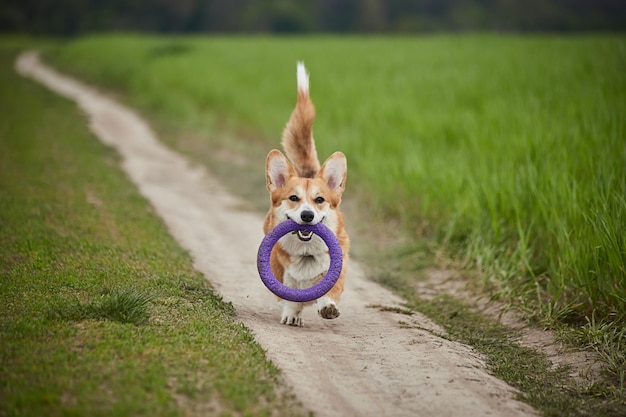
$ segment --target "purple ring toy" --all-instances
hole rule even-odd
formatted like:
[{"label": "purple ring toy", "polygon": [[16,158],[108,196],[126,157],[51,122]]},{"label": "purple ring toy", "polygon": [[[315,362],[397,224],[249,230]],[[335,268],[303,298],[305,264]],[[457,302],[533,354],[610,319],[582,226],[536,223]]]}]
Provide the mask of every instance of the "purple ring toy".
[{"label": "purple ring toy", "polygon": [[[276,295],[286,300],[297,302],[306,302],[320,298],[330,290],[339,278],[342,268],[342,250],[335,235],[328,227],[321,223],[313,225],[301,225],[290,219],[279,224],[267,233],[260,245],[257,257],[257,266],[260,277],[267,288]],[[319,236],[325,243],[329,249],[330,265],[326,274],[320,282],[310,288],[298,289],[288,287],[278,281],[271,270],[270,261],[270,255],[273,248],[280,238],[290,232],[299,230],[308,230]]]}]

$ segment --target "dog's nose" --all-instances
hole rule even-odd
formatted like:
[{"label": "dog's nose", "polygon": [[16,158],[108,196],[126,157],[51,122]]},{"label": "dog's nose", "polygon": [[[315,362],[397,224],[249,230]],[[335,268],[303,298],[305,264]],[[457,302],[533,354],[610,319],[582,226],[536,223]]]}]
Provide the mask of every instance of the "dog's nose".
[{"label": "dog's nose", "polygon": [[304,210],[303,212],[302,210],[301,217],[302,221],[309,223],[312,221],[313,221],[315,215],[312,211],[308,210]]}]

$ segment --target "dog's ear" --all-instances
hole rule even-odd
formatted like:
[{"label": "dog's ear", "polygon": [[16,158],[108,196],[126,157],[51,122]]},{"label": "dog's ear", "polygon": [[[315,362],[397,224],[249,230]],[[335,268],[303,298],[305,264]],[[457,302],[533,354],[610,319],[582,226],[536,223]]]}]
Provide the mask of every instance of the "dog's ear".
[{"label": "dog's ear", "polygon": [[283,154],[278,150],[275,149],[270,151],[266,160],[266,183],[268,191],[272,192],[283,187],[291,177],[295,175],[295,170],[291,164]]},{"label": "dog's ear", "polygon": [[334,152],[324,163],[317,175],[317,177],[322,179],[332,191],[340,195],[344,192],[347,175],[347,161],[345,155],[340,152]]}]

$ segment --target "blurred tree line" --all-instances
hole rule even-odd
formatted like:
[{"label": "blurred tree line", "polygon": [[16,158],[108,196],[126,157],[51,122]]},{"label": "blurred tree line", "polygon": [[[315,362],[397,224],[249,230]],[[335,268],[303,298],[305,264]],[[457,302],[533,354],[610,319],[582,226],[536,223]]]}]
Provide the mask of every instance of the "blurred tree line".
[{"label": "blurred tree line", "polygon": [[626,0],[217,0],[1,0],[0,5],[0,32],[23,32],[68,35],[97,31],[120,30],[170,32],[257,33],[308,33],[312,32],[405,33],[440,31],[494,30],[501,31],[561,31],[626,30]]}]

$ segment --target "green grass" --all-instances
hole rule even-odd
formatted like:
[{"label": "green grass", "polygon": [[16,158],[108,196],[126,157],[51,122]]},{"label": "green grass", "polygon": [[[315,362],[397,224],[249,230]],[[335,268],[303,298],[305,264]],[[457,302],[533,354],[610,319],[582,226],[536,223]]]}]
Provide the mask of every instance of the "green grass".
[{"label": "green grass", "polygon": [[[233,307],[214,294],[205,278],[193,269],[191,258],[177,245],[147,203],[119,170],[119,157],[90,134],[76,106],[16,75],[12,67],[16,51],[36,44],[20,38],[3,38],[0,44],[0,306],[0,416],[84,415],[95,416],[295,415],[301,411],[293,396],[282,388],[279,371],[270,363],[248,329],[236,322]],[[47,48],[52,45],[38,40],[37,46]]]},{"label": "green grass", "polygon": [[[488,286],[530,312],[566,323],[583,324],[591,315],[605,322],[626,323],[626,147],[623,142],[626,135],[626,38],[621,35],[573,36],[504,36],[486,35],[413,37],[199,38],[115,35],[81,38],[49,54],[55,62],[86,78],[127,93],[133,103],[153,115],[161,127],[198,132],[214,132],[235,126],[244,142],[229,137],[230,147],[268,150],[276,145],[295,95],[295,61],[304,60],[311,73],[312,95],[319,111],[315,132],[321,156],[339,149],[347,154],[350,166],[350,190],[368,210],[372,220],[395,219],[408,238],[431,240],[435,249],[479,272]],[[256,168],[262,180],[262,163]],[[174,144],[181,136],[168,139]]]},{"label": "green grass", "polygon": [[[549,415],[622,415],[624,400],[626,297],[625,246],[626,134],[626,38],[622,35],[570,36],[497,36],[493,35],[404,37],[205,38],[110,35],[77,39],[46,55],[56,64],[88,80],[117,91],[148,115],[167,143],[215,169],[232,188],[260,206],[265,204],[263,161],[268,150],[278,146],[280,133],[295,100],[295,61],[304,59],[311,74],[312,94],[319,112],[314,132],[321,157],[340,149],[349,156],[349,186],[346,195],[355,249],[365,247],[372,277],[408,297],[414,307],[434,317],[457,339],[472,344],[487,355],[493,371],[525,392],[525,398]],[[504,330],[496,328],[445,299],[429,303],[415,299],[411,293],[421,265],[433,262],[433,257],[463,268],[497,296],[550,326],[564,324],[563,337],[596,351],[605,366],[606,380],[584,388],[560,384],[564,370],[550,371],[537,353],[512,346]],[[406,246],[384,248],[399,236]],[[374,228],[390,236],[380,240],[370,233]],[[451,308],[462,309],[452,318],[445,314]]]},{"label": "green grass", "polygon": [[149,307],[152,297],[132,289],[116,289],[111,290],[104,289],[101,295],[97,296],[92,300],[82,303],[79,300],[74,303],[66,303],[60,308],[50,310],[49,317],[76,321],[88,319],[117,321],[121,323],[144,324],[149,317]]}]

